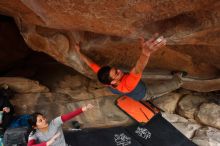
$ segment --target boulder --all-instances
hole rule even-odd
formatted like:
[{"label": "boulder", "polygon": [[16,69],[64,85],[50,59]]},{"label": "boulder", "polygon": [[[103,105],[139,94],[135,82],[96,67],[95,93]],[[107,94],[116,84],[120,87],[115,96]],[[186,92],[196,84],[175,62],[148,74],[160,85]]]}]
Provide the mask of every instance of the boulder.
[{"label": "boulder", "polygon": [[201,125],[198,123],[194,121],[190,121],[180,116],[175,114],[164,113],[162,114],[164,118],[170,122],[171,122],[172,125],[176,128],[183,134],[188,138],[191,139],[194,135],[195,131],[199,129],[200,127],[201,129]]},{"label": "boulder", "polygon": [[203,124],[214,127],[220,129],[220,105],[213,103],[205,103],[201,104],[199,108],[197,113],[195,114],[195,118],[200,122]]},{"label": "boulder", "polygon": [[199,106],[204,102],[206,102],[209,100],[206,98],[201,96],[187,95],[181,99],[178,104],[177,113],[184,117],[191,119],[194,119],[194,115],[196,111],[198,111]]},{"label": "boulder", "polygon": [[175,113],[175,111],[177,104],[179,100],[182,95],[177,93],[171,93],[167,94],[163,96],[156,98],[153,102],[155,105],[164,111],[168,113]]},{"label": "boulder", "polygon": [[199,129],[196,131],[194,136],[192,140],[194,143],[200,146],[218,146],[220,142],[220,130],[210,127],[205,127],[201,129]]}]

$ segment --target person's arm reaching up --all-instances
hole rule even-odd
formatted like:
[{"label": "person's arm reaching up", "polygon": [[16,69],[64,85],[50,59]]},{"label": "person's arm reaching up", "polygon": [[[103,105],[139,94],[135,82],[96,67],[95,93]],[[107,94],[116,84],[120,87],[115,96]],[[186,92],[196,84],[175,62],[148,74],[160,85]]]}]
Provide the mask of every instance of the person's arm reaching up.
[{"label": "person's arm reaching up", "polygon": [[100,66],[98,65],[92,60],[83,54],[82,54],[80,50],[80,46],[79,43],[76,43],[75,46],[76,52],[80,55],[80,59],[82,59],[96,74],[100,68]]},{"label": "person's arm reaching up", "polygon": [[152,37],[152,38],[147,41],[145,41],[143,37],[139,39],[141,39],[141,50],[142,48],[141,54],[139,58],[136,63],[135,67],[133,68],[132,68],[131,72],[135,74],[141,74],[146,66],[148,62],[150,55],[161,47],[165,46],[166,44],[166,39],[162,36],[158,38],[157,39],[158,35],[157,34]]},{"label": "person's arm reaching up", "polygon": [[89,105],[83,106],[83,107],[76,110],[72,112],[62,115],[61,118],[62,121],[65,122],[69,120],[83,112],[87,111],[88,109],[92,109],[94,106],[91,104],[87,104]]}]

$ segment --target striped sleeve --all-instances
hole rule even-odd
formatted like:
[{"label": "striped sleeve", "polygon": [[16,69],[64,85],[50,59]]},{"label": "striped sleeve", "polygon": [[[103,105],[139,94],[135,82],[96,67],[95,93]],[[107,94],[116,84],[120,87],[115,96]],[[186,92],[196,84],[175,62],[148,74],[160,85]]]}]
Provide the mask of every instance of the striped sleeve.
[{"label": "striped sleeve", "polygon": [[62,122],[65,122],[80,114],[83,112],[82,109],[83,108],[78,108],[80,109],[76,109],[76,110],[69,113],[65,114],[61,116]]}]

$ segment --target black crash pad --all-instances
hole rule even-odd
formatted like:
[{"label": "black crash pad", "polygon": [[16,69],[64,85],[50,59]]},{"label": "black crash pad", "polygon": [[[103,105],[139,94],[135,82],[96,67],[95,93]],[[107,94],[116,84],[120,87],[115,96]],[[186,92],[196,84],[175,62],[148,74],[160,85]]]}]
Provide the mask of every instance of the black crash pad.
[{"label": "black crash pad", "polygon": [[80,131],[75,132],[69,131],[64,132],[66,141],[68,145],[75,146],[197,146],[189,140],[173,126],[159,114],[157,114],[146,124],[141,124],[137,123],[133,125],[126,127],[119,127],[100,129],[84,129]]}]

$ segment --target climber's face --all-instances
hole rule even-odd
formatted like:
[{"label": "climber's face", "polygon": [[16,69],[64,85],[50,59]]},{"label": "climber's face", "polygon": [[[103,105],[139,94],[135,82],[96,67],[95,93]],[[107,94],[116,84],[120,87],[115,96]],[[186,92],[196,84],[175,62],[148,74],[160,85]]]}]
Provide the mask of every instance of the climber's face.
[{"label": "climber's face", "polygon": [[112,67],[109,74],[110,78],[112,79],[111,84],[111,85],[116,86],[114,85],[118,85],[118,82],[119,84],[124,74],[123,71],[114,67]]}]

